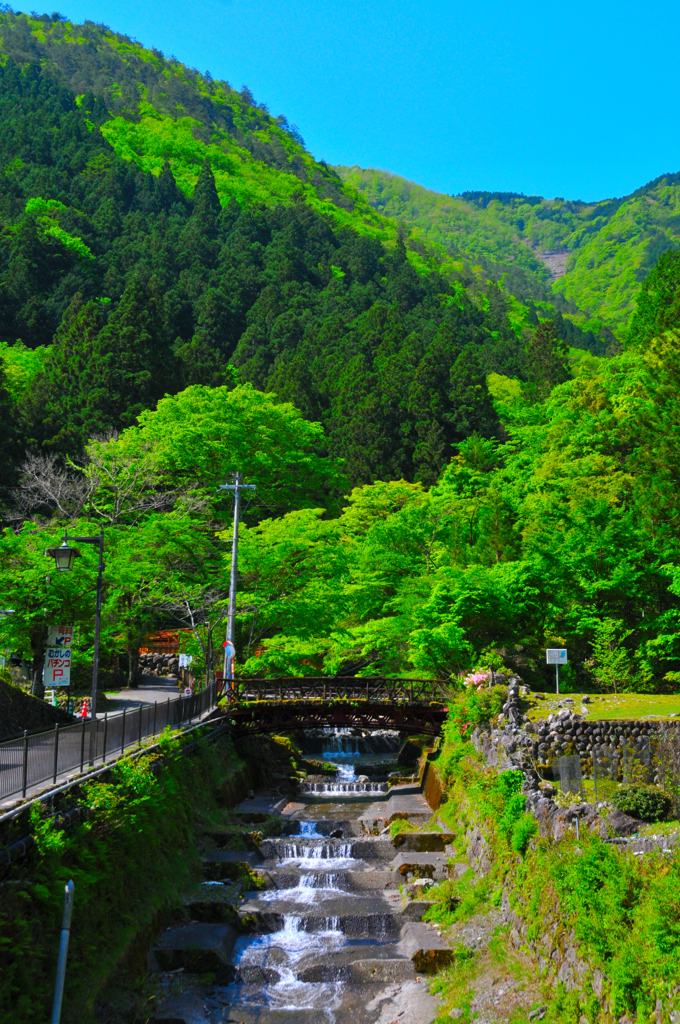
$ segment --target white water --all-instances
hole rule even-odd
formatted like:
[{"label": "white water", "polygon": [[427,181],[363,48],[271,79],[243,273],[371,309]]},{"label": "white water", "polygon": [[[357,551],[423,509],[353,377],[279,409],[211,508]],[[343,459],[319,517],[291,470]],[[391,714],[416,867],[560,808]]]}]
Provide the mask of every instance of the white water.
[{"label": "white water", "polygon": [[[273,967],[279,974],[279,981],[265,986],[262,992],[247,997],[243,1000],[246,1004],[267,1005],[272,1009],[291,1010],[316,1009],[324,1020],[335,1021],[335,1011],[340,1001],[342,983],[306,983],[296,979],[295,970],[303,957],[316,953],[321,954],[330,948],[339,948],[347,942],[339,927],[339,919],[328,917],[326,930],[311,933],[304,930],[304,923],[301,917],[289,916],[284,919],[284,927],[279,931],[258,937],[245,950],[239,961],[239,966],[254,964]],[[284,953],[285,959],[273,954]]]},{"label": "white water", "polygon": [[304,844],[293,842],[284,842],[281,857],[281,862],[300,859],[317,861],[341,858],[352,858],[352,843],[331,842],[316,845]]},{"label": "white water", "polygon": [[317,830],[317,823],[309,821],[301,821],[299,824],[299,835],[309,838],[324,838]]},{"label": "white water", "polygon": [[388,786],[387,782],[378,783],[346,782],[321,783],[315,783],[303,782],[301,785],[301,792],[306,793],[333,795],[359,793],[378,793],[387,792]]},{"label": "white water", "polygon": [[[321,1024],[342,1024],[338,1018],[345,983],[301,982],[296,975],[323,959],[331,952],[348,944],[337,917],[312,917],[306,922],[314,931],[306,930],[304,915],[285,914],[280,931],[238,941],[243,951],[237,960],[239,967],[255,964],[278,972],[279,980],[262,986],[245,986],[238,998],[238,1003],[254,1007],[265,1006],[272,1010],[312,1011]],[[300,821],[298,834],[273,841],[279,853],[278,865],[301,871],[293,888],[258,892],[258,900],[270,902],[275,913],[277,902],[298,904],[301,908],[340,896],[344,898],[354,896],[340,887],[339,876],[342,871],[360,868],[363,862],[352,857],[353,842],[334,840],[319,833],[317,821]],[[357,783],[354,768],[355,763],[381,762],[390,757],[390,752],[359,754],[361,737],[354,737],[348,730],[328,731],[323,737],[323,756],[339,770],[334,782],[302,785],[302,792],[351,798],[353,794],[386,792],[386,783]],[[386,738],[396,747],[397,734],[385,733]],[[232,1006],[230,1019],[239,1020],[237,1007]]]}]

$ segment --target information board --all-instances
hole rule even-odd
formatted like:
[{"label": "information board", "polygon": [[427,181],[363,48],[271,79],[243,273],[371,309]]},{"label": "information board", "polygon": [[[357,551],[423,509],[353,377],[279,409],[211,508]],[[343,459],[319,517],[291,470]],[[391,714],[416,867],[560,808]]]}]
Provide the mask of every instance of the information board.
[{"label": "information board", "polygon": [[546,664],[554,664],[559,665],[568,663],[567,653],[567,649],[546,649]]}]

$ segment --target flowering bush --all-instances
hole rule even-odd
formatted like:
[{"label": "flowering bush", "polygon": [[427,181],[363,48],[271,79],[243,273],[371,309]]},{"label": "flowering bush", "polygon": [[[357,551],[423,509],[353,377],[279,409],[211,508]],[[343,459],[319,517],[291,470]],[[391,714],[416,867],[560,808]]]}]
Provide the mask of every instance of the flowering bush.
[{"label": "flowering bush", "polygon": [[488,670],[480,670],[474,672],[468,673],[462,680],[464,686],[467,688],[475,687],[478,691],[489,685],[491,678],[491,672]]}]

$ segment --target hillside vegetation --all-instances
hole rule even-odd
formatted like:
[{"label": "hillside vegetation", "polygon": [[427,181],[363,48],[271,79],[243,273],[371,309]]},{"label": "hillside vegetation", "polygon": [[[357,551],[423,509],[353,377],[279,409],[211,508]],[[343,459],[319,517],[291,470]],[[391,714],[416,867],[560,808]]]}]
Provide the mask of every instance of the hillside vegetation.
[{"label": "hillside vegetation", "polygon": [[185,625],[196,671],[210,677],[227,604],[231,505],[220,488],[237,469],[258,486],[243,514],[238,616],[237,663],[256,673],[381,672],[448,677],[506,664],[540,685],[545,647],[567,646],[571,653],[565,686],[673,692],[680,679],[680,554],[677,525],[680,472],[674,447],[679,422],[680,253],[664,251],[635,295],[636,313],[625,320],[626,347],[547,280],[530,242],[545,247],[580,238],[575,258],[627,209],[625,203],[586,205],[477,192],[451,200],[369,172],[349,171],[349,183],[307,153],[297,131],[252,98],[104,28],[6,12],[0,18],[0,358],[0,437],[5,531],[0,539],[0,606],[18,610],[0,623],[4,645],[33,658],[38,681],[48,623],[66,614],[80,629],[74,672],[85,679],[92,650],[91,551],[75,572],[46,577],[44,552],[67,530],[81,536],[107,525],[102,666],[126,659],[130,681],[137,679],[139,642],[153,628]]},{"label": "hillside vegetation", "polygon": [[0,118],[3,128],[0,144],[0,334],[5,372],[3,443],[6,464],[18,464],[27,450],[80,455],[89,436],[123,428],[163,396],[193,384],[233,386],[236,378],[295,402],[305,416],[325,423],[330,452],[344,457],[352,484],[390,476],[434,480],[452,453],[452,445],[475,430],[488,437],[499,430],[485,381],[489,371],[538,381],[526,354],[527,342],[542,319],[552,317],[562,341],[588,348],[591,341],[554,310],[521,301],[437,245],[398,236],[397,226],[304,149],[299,133],[282,116],[274,117],[244,89],[239,92],[92,22],[79,27],[58,18],[0,14]]},{"label": "hillside vegetation", "polygon": [[[417,225],[425,237],[438,242],[455,255],[483,261],[496,277],[505,272],[514,291],[555,302],[582,327],[598,332],[598,325],[589,321],[601,320],[623,340],[639,288],[662,252],[680,246],[680,174],[663,175],[624,198],[590,203],[509,193],[466,192],[454,197],[433,192],[397,176],[381,171],[339,167],[336,171],[377,210],[409,226]],[[536,253],[556,250],[569,251],[566,275],[551,283],[549,272]]]}]

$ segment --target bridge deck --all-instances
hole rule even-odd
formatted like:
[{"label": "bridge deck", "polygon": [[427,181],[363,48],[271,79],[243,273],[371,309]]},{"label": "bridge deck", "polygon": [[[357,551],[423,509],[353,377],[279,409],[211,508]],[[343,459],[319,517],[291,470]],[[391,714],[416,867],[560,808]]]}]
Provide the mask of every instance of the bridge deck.
[{"label": "bridge deck", "polygon": [[446,685],[429,680],[411,679],[333,677],[303,678],[280,677],[276,679],[241,679],[225,694],[230,704],[227,714],[238,734],[255,734],[335,727],[345,728],[394,729],[405,732],[437,735],[446,717],[449,692]]}]

